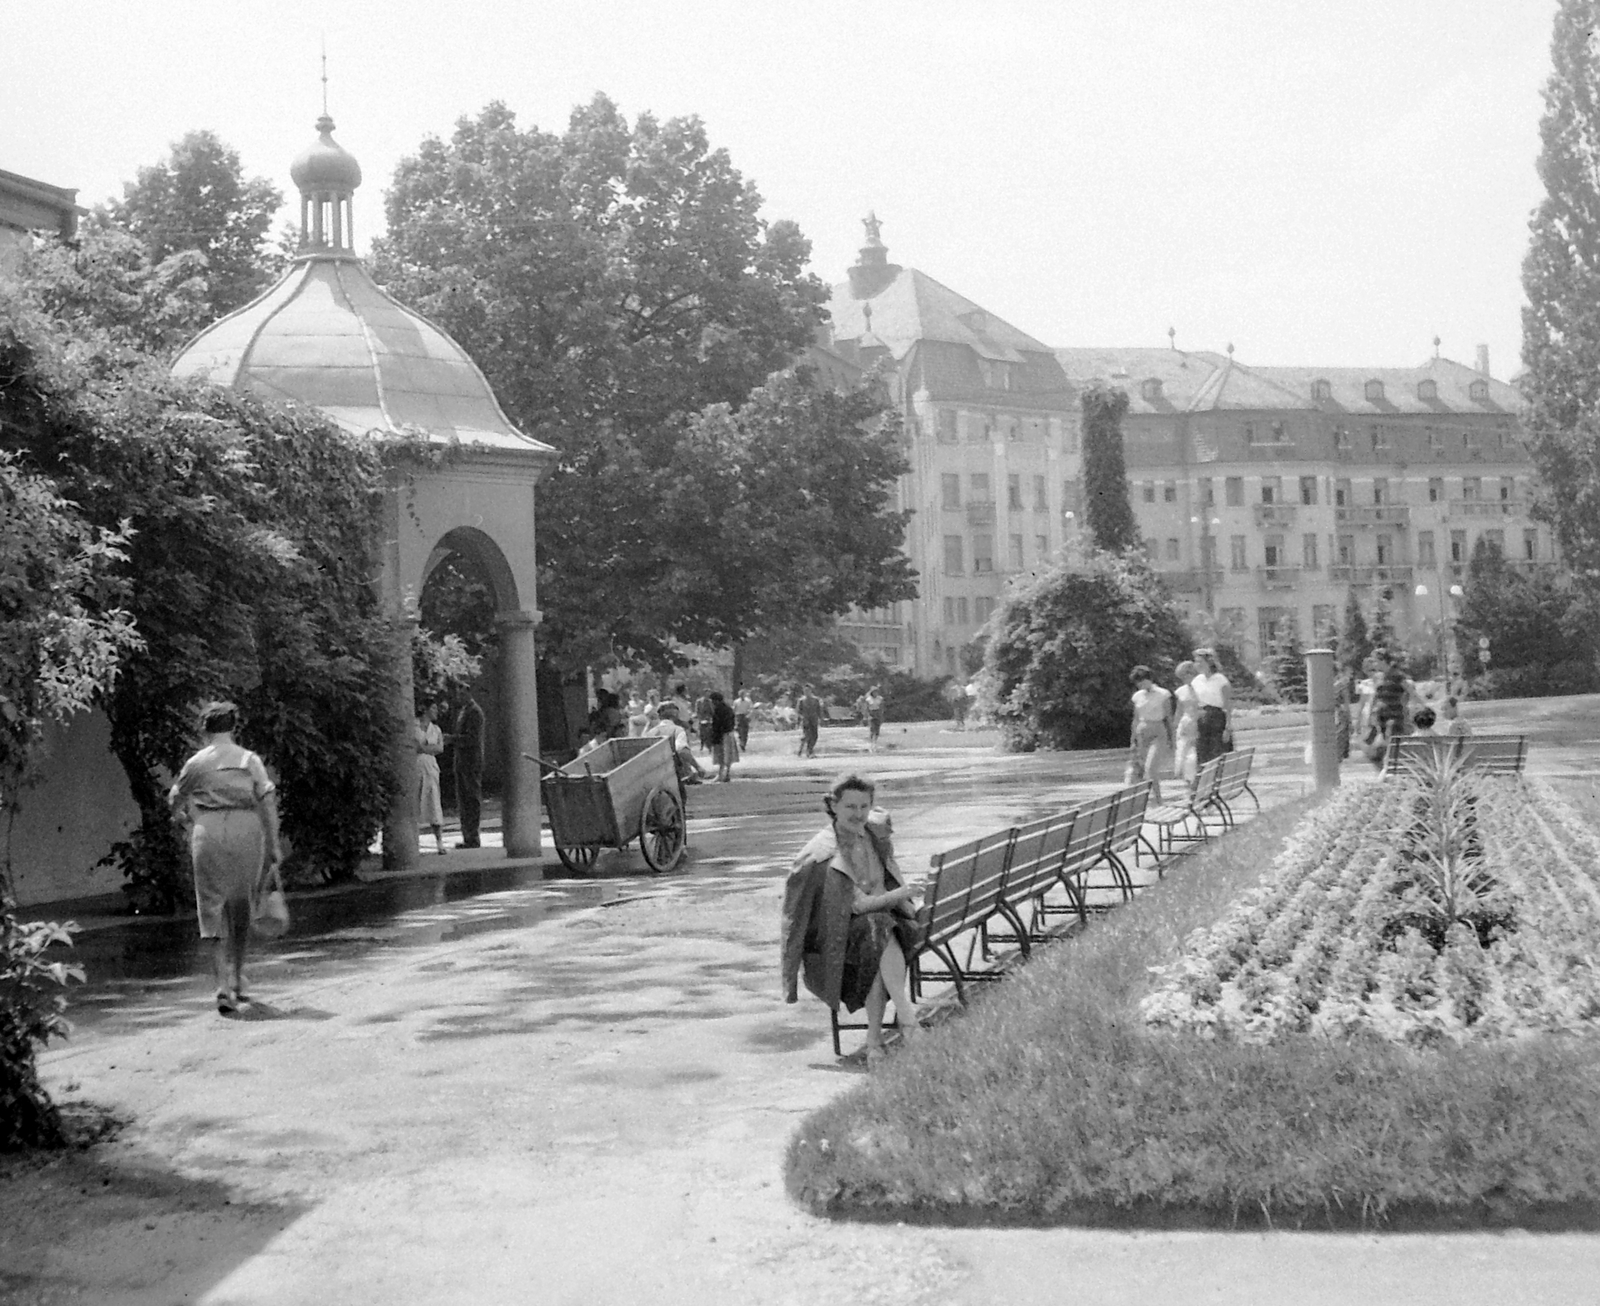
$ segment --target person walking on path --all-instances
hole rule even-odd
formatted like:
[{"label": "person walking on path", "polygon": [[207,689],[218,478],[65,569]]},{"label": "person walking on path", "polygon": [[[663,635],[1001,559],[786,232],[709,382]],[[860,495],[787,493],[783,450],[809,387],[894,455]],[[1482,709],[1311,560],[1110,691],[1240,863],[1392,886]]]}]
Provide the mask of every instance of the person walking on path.
[{"label": "person walking on path", "polygon": [[731,767],[739,755],[736,719],[733,711],[720,691],[712,691],[709,697],[712,704],[712,715],[709,735],[711,742],[713,758],[717,768],[716,780],[725,783],[731,782]]},{"label": "person walking on path", "polygon": [[1381,767],[1385,759],[1388,743],[1393,738],[1410,733],[1410,706],[1418,697],[1415,685],[1385,652],[1376,655],[1373,696],[1372,721],[1367,737],[1369,759]]},{"label": "person walking on path", "polygon": [[967,712],[968,699],[964,685],[952,676],[944,691],[944,696],[950,705],[952,714],[952,729],[959,731],[964,729]]},{"label": "person walking on path", "polygon": [[1150,667],[1138,665],[1130,672],[1130,681],[1136,688],[1132,696],[1133,716],[1131,739],[1132,758],[1128,770],[1130,784],[1146,779],[1152,783],[1150,801],[1161,804],[1160,773],[1172,763],[1174,752],[1173,717],[1173,694],[1155,683]]},{"label": "person walking on path", "polygon": [[646,737],[668,739],[671,743],[675,767],[679,783],[680,797],[685,799],[684,785],[701,783],[706,775],[695,757],[687,732],[680,723],[677,703],[673,700],[668,700],[660,704],[658,722],[646,731]]},{"label": "person walking on path", "polygon": [[238,713],[232,702],[212,702],[202,710],[200,723],[205,745],[185,762],[168,794],[168,804],[180,825],[188,830],[200,935],[211,942],[218,1012],[229,1015],[250,999],[245,991],[243,968],[254,902],[275,879],[282,858],[275,791],[261,758],[233,741]]},{"label": "person walking on path", "polygon": [[885,712],[885,699],[879,685],[872,685],[863,697],[862,709],[868,731],[868,751],[876,754]]},{"label": "person walking on path", "polygon": [[463,849],[475,849],[480,847],[481,802],[484,749],[485,715],[475,697],[469,692],[455,719],[452,739],[454,752],[453,765],[461,834],[457,847]]},{"label": "person walking on path", "polygon": [[694,714],[697,736],[700,748],[708,753],[712,751],[711,732],[711,725],[713,713],[713,703],[710,693],[702,693],[696,700],[694,706]]},{"label": "person walking on path", "polygon": [[919,1033],[916,1010],[911,1001],[906,957],[913,955],[922,935],[916,920],[916,888],[905,883],[894,855],[888,814],[874,810],[875,785],[868,779],[851,773],[836,780],[823,802],[831,823],[810,840],[797,858],[785,886],[781,939],[782,976],[786,1002],[798,1002],[798,980],[834,1010],[842,1003],[850,1013],[866,1007],[868,1020],[866,1055],[869,1065],[884,1058],[883,1019],[891,997],[904,1039]]},{"label": "person walking on path", "polygon": [[1193,655],[1199,671],[1190,682],[1199,704],[1199,711],[1196,741],[1196,770],[1226,751],[1231,705],[1231,688],[1229,680],[1221,671],[1214,650],[1200,647]]},{"label": "person walking on path", "polygon": [[443,752],[445,740],[442,732],[434,720],[435,706],[430,702],[425,702],[419,707],[414,730],[414,744],[417,752],[416,795],[419,828],[425,825],[431,828],[439,856],[447,852],[442,837],[443,815],[440,783],[441,775],[438,759]]},{"label": "person walking on path", "polygon": [[804,685],[796,706],[801,735],[798,756],[810,758],[815,756],[822,714],[822,704],[813,692],[810,685]]},{"label": "person walking on path", "polygon": [[745,689],[741,685],[737,690],[733,706],[740,752],[747,751],[751,721],[754,710],[754,703]]},{"label": "person walking on path", "polygon": [[1197,774],[1196,753],[1198,726],[1199,701],[1190,682],[1198,668],[1192,660],[1183,660],[1175,669],[1176,688],[1173,695],[1175,711],[1173,775],[1192,788]]}]

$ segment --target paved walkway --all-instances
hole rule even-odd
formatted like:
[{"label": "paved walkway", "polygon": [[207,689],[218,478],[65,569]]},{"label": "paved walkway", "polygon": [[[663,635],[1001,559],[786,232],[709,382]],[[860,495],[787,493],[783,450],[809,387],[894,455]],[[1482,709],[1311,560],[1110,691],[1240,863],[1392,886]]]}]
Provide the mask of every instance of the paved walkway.
[{"label": "paved walkway", "polygon": [[[260,1019],[226,1021],[204,1011],[203,982],[179,977],[107,989],[88,1028],[44,1058],[51,1088],[113,1107],[131,1123],[103,1152],[8,1176],[10,1229],[0,1220],[0,1300],[141,1303],[458,1303],[1195,1302],[1593,1302],[1600,1277],[1600,1239],[1522,1236],[1382,1237],[950,1230],[832,1224],[801,1214],[782,1193],[783,1147],[800,1118],[852,1084],[859,1068],[833,1059],[821,1005],[779,1001],[775,948],[782,875],[790,856],[821,819],[815,799],[838,757],[801,768],[775,753],[747,767],[747,782],[695,795],[694,860],[675,875],[652,879],[619,856],[599,884],[526,882],[402,910],[336,955],[325,937],[290,936],[257,973],[270,1006]],[[955,840],[1115,783],[1122,759],[1112,754],[999,758],[964,747],[973,740],[927,734],[875,759],[908,866]],[[1304,787],[1297,731],[1261,729],[1264,800],[1282,800]],[[1592,767],[1592,752],[1571,746],[1545,750],[1544,763],[1574,778]]]}]

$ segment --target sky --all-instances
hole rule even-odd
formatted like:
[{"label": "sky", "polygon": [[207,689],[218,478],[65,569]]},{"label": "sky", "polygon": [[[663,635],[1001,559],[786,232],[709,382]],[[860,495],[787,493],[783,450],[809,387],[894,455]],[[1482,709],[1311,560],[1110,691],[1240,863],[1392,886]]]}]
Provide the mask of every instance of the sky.
[{"label": "sky", "polygon": [[240,152],[244,166],[293,196],[288,164],[314,138],[324,41],[336,138],[360,160],[366,181],[355,198],[358,246],[382,228],[382,195],[399,160],[497,99],[525,125],[560,131],[574,106],[604,90],[629,117],[695,115],[764,198],[767,219],[793,218],[813,244],[813,272],[839,282],[863,240],[861,218],[875,210],[893,261],[917,268],[1051,346],[1166,346],[1221,350],[1231,342],[1241,363],[1340,366],[1420,364],[1434,351],[1469,363],[1482,342],[1500,379],[1519,370],[1522,259],[1540,187],[1535,167],[1554,0],[881,0],[871,3],[686,0],[457,0],[448,7],[408,0],[276,0],[270,5],[184,0],[54,0],[8,7],[0,43],[0,168],[77,190],[86,206],[106,199],[189,130],[209,127]]}]

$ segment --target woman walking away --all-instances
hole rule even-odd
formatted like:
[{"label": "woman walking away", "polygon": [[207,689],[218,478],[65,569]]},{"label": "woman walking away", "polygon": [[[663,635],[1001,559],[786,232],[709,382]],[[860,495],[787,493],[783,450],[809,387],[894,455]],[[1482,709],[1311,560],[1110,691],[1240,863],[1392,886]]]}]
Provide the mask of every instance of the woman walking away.
[{"label": "woman walking away", "polygon": [[1198,724],[1196,742],[1196,770],[1225,751],[1231,700],[1230,681],[1221,673],[1214,650],[1202,647],[1194,651],[1194,660],[1200,669],[1190,682],[1199,704]]},{"label": "woman walking away", "polygon": [[1184,781],[1192,789],[1197,774],[1196,755],[1199,703],[1191,682],[1197,668],[1192,660],[1183,660],[1175,670],[1176,688],[1174,692],[1176,719],[1174,730],[1174,776]]},{"label": "woman walking away", "polygon": [[865,1005],[868,1019],[866,1055],[869,1065],[884,1057],[883,1020],[888,1000],[892,997],[904,1038],[911,1038],[920,1030],[910,996],[906,957],[913,954],[922,934],[916,919],[916,889],[903,883],[889,836],[892,830],[887,814],[873,809],[875,784],[857,774],[846,774],[835,782],[823,802],[831,821],[800,852],[786,885],[782,927],[782,969],[786,1002],[798,1001],[797,979],[836,1012],[841,1001],[851,1013]]},{"label": "woman walking away", "polygon": [[201,711],[200,726],[206,738],[204,746],[186,761],[167,797],[178,823],[188,828],[200,935],[212,942],[217,1011],[229,1015],[249,999],[244,991],[243,967],[253,902],[275,876],[281,857],[275,789],[259,756],[237,744],[232,736],[237,724],[237,707],[229,702],[212,702]]},{"label": "woman walking away", "polygon": [[868,730],[868,751],[876,754],[885,712],[885,699],[880,687],[873,684],[863,698],[863,712]]},{"label": "woman walking away", "polygon": [[1129,783],[1147,780],[1152,784],[1150,801],[1161,804],[1160,773],[1171,764],[1174,756],[1173,721],[1173,694],[1155,683],[1150,667],[1138,665],[1130,673],[1130,680],[1136,689],[1132,696],[1133,714],[1131,741],[1132,756],[1129,768]]},{"label": "woman walking away", "polygon": [[731,782],[731,766],[739,757],[736,716],[720,691],[712,691],[709,696],[712,711],[709,735],[713,757],[718,772],[715,780],[725,783]]},{"label": "woman walking away", "polygon": [[438,855],[445,855],[446,850],[442,837],[443,814],[438,758],[444,750],[444,735],[434,720],[435,707],[431,702],[424,702],[419,709],[414,730],[414,742],[417,752],[416,796],[419,827],[426,825],[432,829]]}]

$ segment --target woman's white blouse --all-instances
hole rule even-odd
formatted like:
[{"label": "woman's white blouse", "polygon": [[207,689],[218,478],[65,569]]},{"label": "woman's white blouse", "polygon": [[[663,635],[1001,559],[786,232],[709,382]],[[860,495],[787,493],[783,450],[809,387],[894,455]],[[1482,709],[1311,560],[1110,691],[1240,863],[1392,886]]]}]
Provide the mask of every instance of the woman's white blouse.
[{"label": "woman's white blouse", "polygon": [[1210,675],[1202,673],[1195,676],[1191,684],[1200,705],[1215,707],[1221,709],[1225,707],[1223,693],[1230,683],[1226,676],[1218,672]]}]

